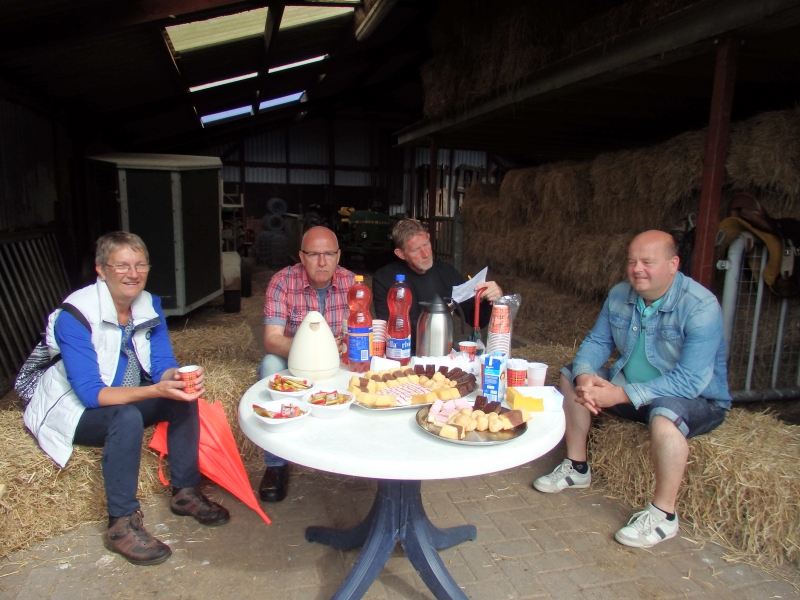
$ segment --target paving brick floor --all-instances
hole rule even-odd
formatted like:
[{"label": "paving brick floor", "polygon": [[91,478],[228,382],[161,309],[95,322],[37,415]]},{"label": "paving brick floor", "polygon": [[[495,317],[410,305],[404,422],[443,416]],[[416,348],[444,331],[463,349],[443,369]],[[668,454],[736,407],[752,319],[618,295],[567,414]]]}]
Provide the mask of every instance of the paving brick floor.
[{"label": "paving brick floor", "polygon": [[[440,552],[447,568],[471,600],[491,600],[541,598],[566,599],[681,598],[744,599],[799,598],[794,586],[761,570],[723,560],[721,547],[695,542],[685,533],[650,550],[634,550],[615,543],[613,533],[630,517],[631,509],[595,490],[546,495],[531,489],[531,481],[560,462],[564,450],[558,448],[536,463],[484,477],[423,482],[422,492],[426,510],[436,526],[476,525],[478,539]],[[209,485],[208,494],[231,508],[233,518],[227,526],[211,529],[171,514],[165,497],[144,506],[146,526],[174,549],[169,561],[154,567],[134,567],[102,547],[102,524],[86,525],[12,556],[0,564],[0,600],[49,598],[71,600],[147,598],[178,599],[242,598],[302,600],[331,598],[356,559],[358,551],[342,551],[304,541],[304,529],[312,524],[346,528],[357,524],[369,510],[375,488],[374,483],[296,467],[292,474],[289,497],[282,503],[265,506],[275,523],[267,527],[255,514],[223,490]],[[364,598],[378,600],[433,598],[399,547]],[[261,475],[256,464],[250,472],[255,487]]]}]

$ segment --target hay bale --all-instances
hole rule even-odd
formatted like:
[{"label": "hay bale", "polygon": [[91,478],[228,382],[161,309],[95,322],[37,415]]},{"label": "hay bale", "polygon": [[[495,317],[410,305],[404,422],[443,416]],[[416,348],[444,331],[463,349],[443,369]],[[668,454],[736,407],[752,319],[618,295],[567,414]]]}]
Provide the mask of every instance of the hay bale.
[{"label": "hay bale", "polygon": [[431,18],[428,27],[428,38],[434,57],[421,67],[424,95],[424,115],[430,119],[457,113],[486,98],[512,88],[544,67],[588,48],[605,43],[618,36],[664,17],[700,0],[631,0],[621,3],[594,2],[588,3],[577,0],[563,0],[557,3],[541,0],[522,2],[499,0],[489,3],[444,0]]},{"label": "hay bale", "polygon": [[[766,568],[772,565],[797,564],[800,557],[800,472],[800,427],[785,424],[768,414],[732,409],[721,427],[710,433],[689,440],[690,456],[678,500],[678,510],[684,526],[696,538],[721,544],[728,552],[728,558],[750,562]],[[643,506],[652,499],[654,483],[649,455],[649,436],[644,426],[604,415],[590,432],[589,451],[593,471],[607,493],[636,507]]]},{"label": "hay bale", "polygon": [[494,184],[480,184],[475,184],[468,188],[464,198],[461,210],[463,214],[465,223],[468,223],[467,229],[471,232],[476,231],[481,231],[485,223],[492,223],[496,222],[496,218],[497,206],[499,202],[499,186]]},{"label": "hay bale", "polygon": [[729,150],[726,166],[728,179],[735,188],[744,190],[759,189],[774,191],[782,201],[780,206],[767,208],[776,213],[792,212],[800,197],[800,108],[763,113],[732,126]]},{"label": "hay bale", "polygon": [[[0,501],[0,556],[61,533],[88,522],[103,522],[106,518],[106,503],[100,463],[102,449],[76,447],[67,467],[61,469],[40,449],[32,436],[26,431],[16,402],[7,401],[0,412],[0,484],[7,486]],[[206,315],[188,319],[181,328],[170,332],[174,353],[181,364],[201,364],[206,371],[206,398],[210,401],[221,400],[243,458],[247,460],[257,458],[260,452],[243,434],[238,426],[238,403],[245,390],[256,381],[256,369],[261,355],[250,328],[245,321],[246,315],[259,313],[264,302],[258,295],[242,301],[243,311],[238,314],[225,314],[213,308],[199,310]],[[159,481],[157,473],[158,456],[147,447],[153,430],[145,433],[142,450],[138,497],[144,501],[168,491]],[[255,289],[264,289],[267,276],[260,272],[258,282]],[[165,462],[168,477],[168,457]]]},{"label": "hay bale", "polygon": [[506,294],[520,294],[522,303],[514,321],[514,336],[537,345],[571,348],[574,356],[574,351],[593,326],[602,306],[602,300],[582,300],[574,295],[564,294],[546,282],[503,275],[497,275],[496,280]]},{"label": "hay bale", "polygon": [[[66,467],[62,470],[39,448],[35,440],[24,427],[21,413],[15,407],[0,411],[0,484],[5,484],[5,491],[0,499],[0,557],[13,551],[64,532],[85,523],[103,521],[107,518],[105,494],[100,463],[102,449],[76,447]],[[165,487],[157,480],[157,456],[147,449],[142,455],[138,497],[143,501],[165,492]]]}]

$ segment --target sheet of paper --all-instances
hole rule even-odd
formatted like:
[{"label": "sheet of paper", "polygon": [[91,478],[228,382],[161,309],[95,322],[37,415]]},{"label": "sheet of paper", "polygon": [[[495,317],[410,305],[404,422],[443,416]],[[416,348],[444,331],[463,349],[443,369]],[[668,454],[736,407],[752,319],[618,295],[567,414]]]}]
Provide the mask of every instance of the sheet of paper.
[{"label": "sheet of paper", "polygon": [[475,287],[481,283],[485,283],[488,271],[488,267],[485,267],[472,278],[462,284],[452,288],[452,297],[455,302],[461,303],[475,296]]}]

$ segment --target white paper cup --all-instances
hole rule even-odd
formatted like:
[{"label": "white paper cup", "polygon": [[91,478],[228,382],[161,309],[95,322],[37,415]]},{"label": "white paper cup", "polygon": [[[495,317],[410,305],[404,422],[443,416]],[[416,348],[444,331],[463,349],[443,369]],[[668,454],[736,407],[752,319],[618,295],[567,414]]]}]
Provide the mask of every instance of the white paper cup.
[{"label": "white paper cup", "polygon": [[527,386],[543,386],[545,382],[548,365],[544,363],[529,362],[527,369]]}]

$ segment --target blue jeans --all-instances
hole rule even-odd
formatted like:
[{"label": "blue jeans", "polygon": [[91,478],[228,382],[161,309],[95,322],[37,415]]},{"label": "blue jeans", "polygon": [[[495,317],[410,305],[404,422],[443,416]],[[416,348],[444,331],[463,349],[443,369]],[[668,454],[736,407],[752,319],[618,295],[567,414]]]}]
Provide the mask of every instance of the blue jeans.
[{"label": "blue jeans", "polygon": [[[288,365],[287,360],[279,356],[272,354],[267,354],[262,360],[258,368],[258,380],[264,379],[287,369]],[[286,461],[278,456],[264,450],[264,459],[267,467],[279,467],[287,465]]]},{"label": "blue jeans", "polygon": [[[621,417],[648,425],[654,416],[660,415],[669,419],[686,438],[694,437],[711,431],[723,423],[727,413],[726,408],[717,404],[715,400],[700,397],[692,399],[669,396],[656,398],[649,403],[637,409],[633,404],[621,404],[610,407],[606,410]],[[560,370],[571,383],[574,379],[572,375],[572,363]],[[602,367],[596,371],[598,376],[607,380],[609,373],[609,368]],[[620,371],[612,382],[616,385],[621,385],[625,383],[622,371]]]},{"label": "blue jeans", "polygon": [[169,424],[167,434],[172,485],[179,488],[196,486],[200,481],[200,473],[198,465],[199,423],[197,403],[155,398],[126,404],[87,409],[83,412],[74,436],[74,444],[88,446],[103,447],[102,468],[109,516],[115,517],[128,515],[141,508],[136,498],[144,428],[166,420]]}]

